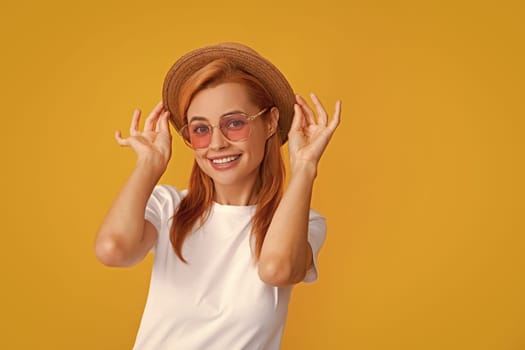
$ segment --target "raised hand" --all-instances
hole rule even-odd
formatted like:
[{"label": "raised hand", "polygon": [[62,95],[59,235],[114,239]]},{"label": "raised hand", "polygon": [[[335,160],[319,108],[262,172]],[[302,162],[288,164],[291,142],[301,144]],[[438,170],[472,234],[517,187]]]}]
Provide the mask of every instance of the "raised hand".
[{"label": "raised hand", "polygon": [[159,102],[155,107],[147,118],[142,133],[139,129],[139,124],[141,111],[136,108],[133,114],[130,129],[130,136],[126,138],[122,138],[120,130],[115,131],[115,138],[120,146],[131,147],[137,155],[139,161],[144,161],[148,162],[158,170],[163,172],[166,168],[171,156],[171,133],[169,127],[169,111],[164,109],[162,102]]},{"label": "raised hand", "polygon": [[328,124],[328,117],[324,108],[316,95],[312,93],[310,96],[317,110],[318,118],[317,118],[304,99],[300,96],[296,95],[297,102],[294,106],[294,115],[291,127],[288,136],[290,161],[292,172],[296,166],[299,167],[305,163],[316,167],[322,155],[332,136],[340,122],[341,104],[340,100],[336,101],[335,110],[332,120]]}]

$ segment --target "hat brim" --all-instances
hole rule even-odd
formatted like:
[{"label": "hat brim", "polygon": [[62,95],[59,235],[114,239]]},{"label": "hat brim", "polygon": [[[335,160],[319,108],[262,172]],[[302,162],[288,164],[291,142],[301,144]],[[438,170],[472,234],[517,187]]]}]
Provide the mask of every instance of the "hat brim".
[{"label": "hat brim", "polygon": [[279,110],[279,132],[283,145],[287,140],[288,132],[290,128],[294,112],[295,95],[289,83],[282,73],[269,61],[247,46],[236,43],[224,43],[221,44],[203,47],[189,52],[176,61],[165,77],[163,89],[163,101],[165,108],[171,113],[171,120],[177,131],[184,125],[184,116],[178,115],[178,99],[182,85],[195,72],[216,59],[225,58],[231,59],[238,68],[257,78],[270,94],[276,106]]}]

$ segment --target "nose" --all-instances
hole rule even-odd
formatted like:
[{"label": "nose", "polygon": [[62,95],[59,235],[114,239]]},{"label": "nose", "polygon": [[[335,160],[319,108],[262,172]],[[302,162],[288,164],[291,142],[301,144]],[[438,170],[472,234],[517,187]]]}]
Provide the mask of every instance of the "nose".
[{"label": "nose", "polygon": [[211,138],[209,146],[210,149],[222,149],[228,146],[228,141],[224,135],[223,135],[221,130],[219,126],[214,126],[212,131]]}]

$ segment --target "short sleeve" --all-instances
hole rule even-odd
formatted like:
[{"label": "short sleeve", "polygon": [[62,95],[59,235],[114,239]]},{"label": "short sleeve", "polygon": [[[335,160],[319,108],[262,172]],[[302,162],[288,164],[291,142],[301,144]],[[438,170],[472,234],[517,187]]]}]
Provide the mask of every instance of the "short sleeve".
[{"label": "short sleeve", "polygon": [[161,193],[161,189],[158,184],[154,189],[148,200],[146,207],[145,214],[145,219],[154,225],[159,234],[161,228],[162,212],[163,205],[165,200]]},{"label": "short sleeve", "polygon": [[326,219],[314,210],[311,208],[309,218],[308,237],[308,241],[312,249],[313,264],[307,272],[303,281],[307,283],[312,283],[318,279],[318,254],[325,240],[326,236]]},{"label": "short sleeve", "polygon": [[[156,185],[153,190],[147,202],[145,210],[144,218],[152,224],[157,229],[158,239],[168,230],[167,223],[168,219],[173,216],[175,208],[181,200],[181,193],[174,187],[167,185]],[[158,240],[157,243],[149,251],[154,253],[158,244]]]}]

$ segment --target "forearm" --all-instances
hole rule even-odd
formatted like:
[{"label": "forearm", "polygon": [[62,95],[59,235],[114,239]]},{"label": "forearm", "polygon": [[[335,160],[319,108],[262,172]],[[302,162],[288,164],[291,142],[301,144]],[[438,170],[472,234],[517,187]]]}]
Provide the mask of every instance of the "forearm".
[{"label": "forearm", "polygon": [[105,241],[110,240],[122,250],[128,250],[141,241],[144,227],[144,215],[147,202],[162,173],[162,172],[152,165],[152,161],[143,159],[138,161],[135,168],[112,204],[97,234],[97,241]]},{"label": "forearm", "polygon": [[289,184],[275,213],[265,238],[259,261],[260,274],[269,280],[273,280],[274,284],[281,285],[296,283],[302,280],[312,257],[310,248],[307,240],[308,234],[309,213],[314,180],[316,176],[316,164],[305,163],[294,166]]}]

